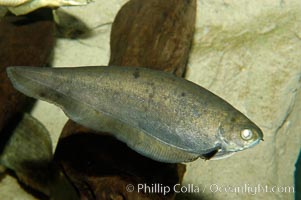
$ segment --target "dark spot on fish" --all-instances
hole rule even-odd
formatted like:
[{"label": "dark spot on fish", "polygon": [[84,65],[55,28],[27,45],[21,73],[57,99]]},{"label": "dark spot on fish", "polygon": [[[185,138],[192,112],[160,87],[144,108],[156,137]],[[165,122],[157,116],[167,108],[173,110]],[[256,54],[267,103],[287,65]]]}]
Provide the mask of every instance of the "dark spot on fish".
[{"label": "dark spot on fish", "polygon": [[148,107],[146,106],[143,108],[145,112],[148,112]]},{"label": "dark spot on fish", "polygon": [[237,120],[233,117],[231,117],[230,121],[233,123]]},{"label": "dark spot on fish", "polygon": [[165,19],[168,17],[168,13],[166,12],[162,12],[162,18]]},{"label": "dark spot on fish", "polygon": [[149,84],[147,85],[153,86],[156,84],[154,82],[150,82],[146,84]]},{"label": "dark spot on fish", "polygon": [[39,97],[45,98],[46,97],[46,93],[42,92],[41,91],[39,95],[41,96]]},{"label": "dark spot on fish", "polygon": [[172,82],[176,82],[176,78],[174,77],[170,77],[170,79]]},{"label": "dark spot on fish", "polygon": [[39,96],[42,98],[48,98],[55,97],[53,98],[58,99],[62,98],[62,95],[59,93],[54,93],[50,95],[42,91],[39,93]]},{"label": "dark spot on fish", "polygon": [[149,93],[149,97],[151,100],[154,96],[154,94],[153,93]]},{"label": "dark spot on fish", "polygon": [[181,94],[182,97],[185,97],[186,95],[185,91],[184,93],[183,91]]},{"label": "dark spot on fish", "polygon": [[54,93],[54,97],[57,99],[63,98],[61,97],[63,96],[59,93]]},{"label": "dark spot on fish", "polygon": [[140,74],[138,69],[137,68],[133,74],[134,78],[136,79],[140,77]]}]

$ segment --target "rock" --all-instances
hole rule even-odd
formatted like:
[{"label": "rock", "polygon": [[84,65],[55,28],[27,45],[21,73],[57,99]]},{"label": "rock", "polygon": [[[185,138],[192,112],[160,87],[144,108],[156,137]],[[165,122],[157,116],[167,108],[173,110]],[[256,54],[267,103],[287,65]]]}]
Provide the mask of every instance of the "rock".
[{"label": "rock", "polygon": [[[188,75],[189,79],[200,84],[224,98],[254,121],[264,130],[264,142],[252,149],[237,154],[227,159],[211,162],[197,161],[188,165],[188,170],[184,180],[185,184],[196,184],[201,188],[207,187],[205,192],[197,195],[205,199],[253,199],[256,187],[261,186],[267,186],[270,191],[272,187],[279,187],[279,191],[273,192],[261,190],[256,192],[256,198],[273,199],[293,199],[293,193],[288,191],[293,185],[293,175],[294,167],[301,144],[300,130],[300,113],[299,108],[300,104],[299,95],[300,84],[301,60],[300,54],[301,46],[299,33],[301,16],[299,11],[295,9],[297,5],[300,6],[300,2],[292,1],[281,4],[277,1],[269,1],[267,6],[255,1],[249,2],[243,1],[239,3],[232,1],[223,2],[215,1],[199,3],[195,41],[189,65],[191,67]],[[213,183],[221,187],[231,186],[231,188],[238,187],[244,188],[246,184],[248,192],[226,192],[223,187],[221,193],[209,188]],[[284,190],[287,186],[287,192],[278,192]],[[219,12],[213,14],[214,10]]]}]

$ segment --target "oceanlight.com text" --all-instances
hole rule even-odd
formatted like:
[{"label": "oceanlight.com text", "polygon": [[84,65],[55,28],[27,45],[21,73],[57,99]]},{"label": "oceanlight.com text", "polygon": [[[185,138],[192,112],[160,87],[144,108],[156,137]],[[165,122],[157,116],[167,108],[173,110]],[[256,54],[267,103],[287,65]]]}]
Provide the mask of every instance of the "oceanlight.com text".
[{"label": "oceanlight.com text", "polygon": [[223,185],[214,183],[209,185],[198,185],[190,184],[184,185],[176,184],[172,187],[158,183],[152,184],[136,184],[138,185],[128,184],[125,189],[129,192],[137,191],[139,193],[154,193],[166,195],[171,192],[178,193],[206,193],[204,192],[211,193],[243,193],[253,195],[260,193],[294,193],[295,191],[294,186],[277,186],[257,184],[258,185],[244,184],[239,186],[237,185]]}]

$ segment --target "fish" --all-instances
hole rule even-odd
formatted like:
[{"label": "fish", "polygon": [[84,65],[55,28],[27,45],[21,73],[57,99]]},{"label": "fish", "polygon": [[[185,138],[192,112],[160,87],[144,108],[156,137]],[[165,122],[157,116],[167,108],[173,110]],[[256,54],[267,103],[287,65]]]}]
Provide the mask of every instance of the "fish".
[{"label": "fish", "polygon": [[237,152],[253,147],[263,139],[263,133],[257,125],[227,102],[208,90],[190,81],[165,72],[145,68],[112,66],[95,66],[66,68],[47,68],[19,67],[7,67],[8,77],[16,89],[28,96],[55,104],[62,109],[69,118],[82,125],[97,131],[108,132],[137,152],[147,157],[157,161],[169,163],[181,163],[190,162],[199,158],[215,160],[227,157]]}]

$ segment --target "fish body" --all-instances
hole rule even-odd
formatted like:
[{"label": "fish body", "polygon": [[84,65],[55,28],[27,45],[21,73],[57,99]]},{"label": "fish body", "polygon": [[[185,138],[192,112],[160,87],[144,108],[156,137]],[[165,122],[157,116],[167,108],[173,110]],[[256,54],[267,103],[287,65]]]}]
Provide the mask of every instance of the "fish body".
[{"label": "fish body", "polygon": [[217,159],[251,147],[258,143],[263,137],[261,130],[245,116],[224,100],[202,87],[189,81],[164,72],[142,68],[112,66],[108,67],[96,66],[98,67],[54,68],[10,67],[7,71],[10,79],[16,89],[29,96],[53,103],[62,108],[68,117],[80,124],[98,131],[110,132],[118,139],[126,143],[129,147],[146,156],[159,161],[173,163],[191,161],[199,157]]}]

